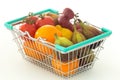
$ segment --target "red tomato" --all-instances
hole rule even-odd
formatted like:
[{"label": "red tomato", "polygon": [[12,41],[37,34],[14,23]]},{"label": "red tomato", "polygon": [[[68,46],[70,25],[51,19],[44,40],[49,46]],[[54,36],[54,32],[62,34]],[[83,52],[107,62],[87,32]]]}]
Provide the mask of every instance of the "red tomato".
[{"label": "red tomato", "polygon": [[25,18],[25,22],[29,24],[35,24],[38,19],[38,17],[34,16],[27,16],[29,17]]},{"label": "red tomato", "polygon": [[32,38],[33,37],[34,37],[36,30],[36,28],[34,24],[30,24],[24,23],[26,24],[22,24],[19,28],[20,30],[24,32],[27,31],[28,31],[28,32]]},{"label": "red tomato", "polygon": [[36,21],[36,25],[37,29],[42,26],[45,25],[55,25],[55,23],[53,19],[54,18],[52,18],[49,16],[45,16],[41,18]]}]

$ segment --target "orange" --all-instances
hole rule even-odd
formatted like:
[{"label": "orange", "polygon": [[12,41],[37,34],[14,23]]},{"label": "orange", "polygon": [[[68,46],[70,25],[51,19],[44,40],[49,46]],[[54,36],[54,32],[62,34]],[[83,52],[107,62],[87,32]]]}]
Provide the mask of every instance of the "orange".
[{"label": "orange", "polygon": [[76,73],[78,66],[79,68],[79,60],[77,59],[74,60],[66,63],[62,62],[58,61],[60,60],[52,59],[52,65],[54,69],[57,74],[67,76],[75,74],[75,71]]},{"label": "orange", "polygon": [[35,59],[39,60],[43,60],[45,57],[41,54],[43,53],[38,52],[36,46],[35,42],[31,40],[25,40],[25,42],[23,44],[23,48],[26,55]]},{"label": "orange", "polygon": [[58,30],[55,26],[51,25],[45,25],[43,26],[42,26],[37,30],[35,34],[35,38],[39,38],[40,37],[46,39],[46,41],[53,43],[54,43],[55,39],[54,35],[57,34],[59,36],[63,35],[62,34],[61,31]]},{"label": "orange", "polygon": [[39,41],[35,41],[37,51],[41,52],[43,55],[52,55],[54,53],[53,49],[46,46],[47,45],[42,45],[44,44]]}]

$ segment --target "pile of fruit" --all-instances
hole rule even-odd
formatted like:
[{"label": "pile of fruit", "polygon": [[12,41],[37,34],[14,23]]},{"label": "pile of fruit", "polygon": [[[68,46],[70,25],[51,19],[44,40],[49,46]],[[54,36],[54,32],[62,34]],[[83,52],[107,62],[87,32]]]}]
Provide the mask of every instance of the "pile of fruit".
[{"label": "pile of fruit", "polygon": [[[98,35],[102,33],[101,31],[92,26],[88,25],[83,22],[78,18],[78,14],[76,14],[69,8],[65,8],[62,13],[58,14],[51,13],[49,12],[42,14],[38,16],[36,16],[31,13],[22,21],[24,22],[19,28],[22,32],[28,31],[28,34],[29,33],[31,37],[36,38],[36,39],[40,37],[54,44],[58,44],[64,47],[67,47],[77,43],[81,42],[85,40],[93,37]],[[72,21],[73,19],[73,23]]]},{"label": "pile of fruit", "polygon": [[[57,44],[64,47],[68,47],[86,40],[88,39],[96,36],[102,34],[102,31],[101,31],[97,29],[93,26],[85,23],[79,19],[78,13],[76,14],[75,15],[74,11],[69,8],[65,8],[62,13],[57,14],[49,12],[44,13],[39,15],[33,15],[33,13],[31,13],[24,19],[22,24],[19,26],[19,30],[23,31],[23,32],[27,31],[31,37],[36,39],[41,38],[53,44]],[[75,73],[74,69],[78,68],[79,66],[83,66],[85,64],[92,62],[95,56],[93,51],[91,50],[91,46],[93,49],[97,47],[101,42],[97,43],[94,43],[94,45],[98,44],[97,45],[96,47],[92,46],[93,44],[92,43],[89,47],[89,49],[86,47],[74,52],[74,60],[72,56],[73,55],[72,51],[68,57],[68,54],[61,54],[52,50],[52,49],[47,47],[40,42],[39,41],[25,40],[23,46],[24,51],[26,54],[27,55],[41,61],[45,59],[46,58],[44,55],[54,55],[51,61],[51,65],[55,68],[56,73],[61,74],[65,76],[67,76]],[[82,54],[81,51],[83,51],[87,50],[88,49],[87,54],[80,56],[78,55]],[[92,54],[84,58],[80,58],[87,55],[90,54]],[[63,74],[58,71],[61,71],[65,74]],[[69,73],[68,75],[68,71],[72,71]],[[85,62],[85,59],[86,60],[88,61]],[[28,37],[27,35],[24,36]],[[75,53],[79,52],[78,53],[78,54]],[[70,64],[67,63],[70,62]],[[84,64],[83,63],[84,60]],[[48,51],[50,52],[47,52]],[[76,66],[73,66],[74,65]]]}]

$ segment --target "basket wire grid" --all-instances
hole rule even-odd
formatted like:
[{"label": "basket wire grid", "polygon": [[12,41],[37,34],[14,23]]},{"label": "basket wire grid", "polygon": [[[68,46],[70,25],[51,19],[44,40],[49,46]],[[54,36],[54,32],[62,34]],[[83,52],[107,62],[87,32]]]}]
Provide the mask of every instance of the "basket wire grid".
[{"label": "basket wire grid", "polygon": [[[49,71],[54,73],[60,76],[67,78],[72,76],[76,74],[87,70],[91,68],[92,68],[94,63],[97,58],[98,53],[99,53],[106,38],[102,39],[90,44],[84,46],[76,49],[72,50],[69,52],[62,53],[61,51],[57,50],[56,49],[52,44],[52,46],[48,44],[46,46],[46,43],[42,43],[42,41],[38,40],[34,40],[30,38],[25,36],[28,33],[24,34],[19,31],[14,30],[16,31],[11,31],[14,37],[14,40],[18,46],[18,49],[22,55],[24,59],[25,59],[39,66],[40,66],[45,69],[49,70]],[[48,45],[50,46],[47,46]],[[36,49],[37,48],[39,49]]]},{"label": "basket wire grid", "polygon": [[[106,39],[111,33],[111,32],[105,35],[104,37],[98,38],[94,41],[95,40],[90,40],[93,42],[90,42],[81,46],[74,47],[73,49],[71,48],[67,50],[64,51],[60,50],[59,46],[58,49],[55,44],[52,44],[40,38],[39,39],[35,39],[29,36],[28,32],[22,32],[18,29],[21,24],[20,20],[24,19],[22,18],[16,20],[11,22],[6,22],[8,23],[4,26],[9,26],[9,29],[13,29],[11,30],[10,30],[13,35],[15,41],[18,47],[18,49],[22,55],[24,59],[37,65],[40,66],[45,69],[62,77],[68,78],[77,74],[81,72],[83,72],[87,70],[92,68],[96,60],[99,53],[103,47],[103,45]],[[55,12],[57,11],[51,11],[52,10],[50,9],[46,10],[41,12],[43,12],[50,11],[56,13]],[[40,11],[39,13],[35,13],[37,14],[41,13]],[[99,29],[101,29],[100,27]],[[107,33],[106,31],[105,33]],[[101,36],[103,36],[102,34]]]}]

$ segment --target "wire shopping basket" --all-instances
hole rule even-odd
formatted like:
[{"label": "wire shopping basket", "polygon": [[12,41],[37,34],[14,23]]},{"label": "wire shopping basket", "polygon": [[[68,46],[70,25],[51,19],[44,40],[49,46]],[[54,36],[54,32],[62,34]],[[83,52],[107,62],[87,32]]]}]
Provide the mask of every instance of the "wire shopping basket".
[{"label": "wire shopping basket", "polygon": [[[104,42],[108,36],[110,36],[112,32],[109,30],[105,28],[101,28],[95,27],[99,29],[103,32],[103,33],[99,35],[92,38],[88,39],[84,41],[73,45],[66,48],[59,45],[56,45],[46,41],[41,38],[37,39],[32,38],[28,33],[29,32],[21,32],[18,28],[21,24],[21,22],[26,16],[10,21],[6,22],[5,25],[11,32],[13,35],[15,41],[18,46],[18,48],[24,59],[25,59],[35,64],[40,66],[45,69],[50,71],[60,76],[65,77],[67,78],[76,74],[87,70],[92,68],[97,58],[97,57],[103,46]],[[44,10],[33,14],[36,15],[42,14],[48,12],[49,12],[53,13],[58,14],[58,11],[50,9],[45,9],[47,10]],[[88,25],[92,25],[90,24],[88,23]],[[26,36],[27,35],[29,36]]]}]

